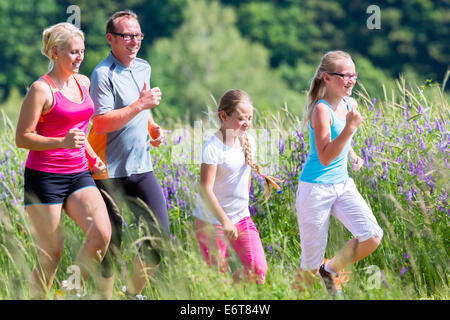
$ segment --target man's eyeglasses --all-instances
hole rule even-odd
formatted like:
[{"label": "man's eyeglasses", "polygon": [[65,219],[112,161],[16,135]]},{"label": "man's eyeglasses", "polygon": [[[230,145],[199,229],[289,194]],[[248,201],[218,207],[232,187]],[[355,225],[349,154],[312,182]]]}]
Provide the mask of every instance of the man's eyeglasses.
[{"label": "man's eyeglasses", "polygon": [[359,75],[358,73],[353,74],[349,74],[333,73],[327,73],[331,75],[336,75],[342,78],[343,78],[343,80],[347,81],[351,79],[355,80],[355,81],[357,80]]},{"label": "man's eyeglasses", "polygon": [[144,34],[142,33],[137,34],[125,33],[109,32],[112,34],[120,36],[126,41],[129,41],[133,39],[134,38],[136,38],[136,40],[141,41],[144,39]]}]

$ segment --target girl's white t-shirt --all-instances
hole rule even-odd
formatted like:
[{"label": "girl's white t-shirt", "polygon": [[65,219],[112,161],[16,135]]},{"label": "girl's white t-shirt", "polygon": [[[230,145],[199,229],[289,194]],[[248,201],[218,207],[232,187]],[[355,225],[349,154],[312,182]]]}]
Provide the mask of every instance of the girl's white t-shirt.
[{"label": "girl's white t-shirt", "polygon": [[[230,219],[233,224],[235,224],[245,217],[250,216],[249,207],[249,192],[248,187],[251,168],[246,162],[243,148],[231,148],[227,146],[218,138],[213,134],[205,143],[202,148],[201,159],[202,163],[217,165],[216,175],[213,187],[213,192],[224,211]],[[197,196],[197,205],[193,212],[193,216],[212,224],[221,224],[218,220],[208,208],[199,193]],[[256,151],[256,144],[254,139],[251,135],[247,134],[251,149],[253,159],[255,159]]]}]

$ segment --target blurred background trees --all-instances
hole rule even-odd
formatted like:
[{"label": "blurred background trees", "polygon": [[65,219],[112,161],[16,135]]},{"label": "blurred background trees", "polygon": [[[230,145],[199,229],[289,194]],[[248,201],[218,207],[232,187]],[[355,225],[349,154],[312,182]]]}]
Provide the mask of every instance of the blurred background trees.
[{"label": "blurred background trees", "polygon": [[442,83],[450,61],[449,40],[450,0],[391,0],[377,1],[381,14],[381,29],[369,29],[366,24],[370,14],[366,12],[372,1],[332,0],[265,0],[259,1],[237,0],[122,0],[86,0],[72,1],[40,0],[0,0],[0,105],[6,101],[14,89],[22,96],[33,81],[47,71],[48,62],[40,53],[42,32],[45,27],[68,19],[67,7],[78,4],[81,14],[81,28],[86,34],[86,55],[80,72],[90,75],[94,66],[108,54],[109,48],[105,39],[105,26],[107,18],[116,10],[129,9],[137,12],[145,37],[139,56],[148,60],[152,66],[152,86],[160,86],[163,92],[164,102],[158,110],[164,117],[188,117],[192,120],[201,115],[208,105],[213,107],[210,95],[217,100],[226,89],[239,88],[248,91],[258,108],[273,110],[286,104],[294,112],[300,114],[311,77],[321,57],[326,51],[338,49],[348,51],[354,58],[361,82],[372,97],[382,97],[382,83],[390,83],[402,73],[411,85],[425,84],[426,80]]}]

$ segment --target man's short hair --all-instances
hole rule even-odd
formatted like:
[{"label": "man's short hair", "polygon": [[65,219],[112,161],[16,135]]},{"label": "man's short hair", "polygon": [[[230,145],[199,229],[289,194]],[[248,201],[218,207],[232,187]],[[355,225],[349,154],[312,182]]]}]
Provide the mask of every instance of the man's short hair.
[{"label": "man's short hair", "polygon": [[126,10],[122,11],[119,11],[114,13],[108,20],[106,26],[106,33],[111,33],[116,31],[116,21],[120,18],[122,17],[133,18],[137,20],[138,20],[137,14],[130,10]]}]

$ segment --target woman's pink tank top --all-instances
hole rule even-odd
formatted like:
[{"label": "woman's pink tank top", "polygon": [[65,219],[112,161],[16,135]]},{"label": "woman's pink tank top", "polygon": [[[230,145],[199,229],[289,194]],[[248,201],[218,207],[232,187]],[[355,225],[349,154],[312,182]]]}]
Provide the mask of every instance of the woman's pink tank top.
[{"label": "woman's pink tank top", "polygon": [[[70,129],[77,128],[87,133],[89,122],[94,110],[94,105],[92,100],[86,87],[80,85],[75,76],[73,76],[82,94],[83,98],[81,103],[74,102],[66,98],[57,88],[49,75],[45,75],[40,78],[45,80],[51,88],[54,99],[54,106],[48,111],[41,116],[36,127],[37,134],[47,137],[64,137]],[[27,158],[26,167],[36,170],[53,173],[75,173],[82,172],[89,169],[85,153],[85,148],[83,144],[83,147],[78,149],[68,149],[60,148],[41,151],[30,150]]]}]

